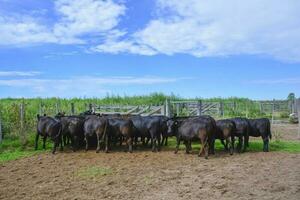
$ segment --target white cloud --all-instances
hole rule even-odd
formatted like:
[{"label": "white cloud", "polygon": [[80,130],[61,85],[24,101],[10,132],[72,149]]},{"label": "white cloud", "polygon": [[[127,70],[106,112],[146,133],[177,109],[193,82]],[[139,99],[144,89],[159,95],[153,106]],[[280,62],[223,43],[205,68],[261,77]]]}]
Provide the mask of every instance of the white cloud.
[{"label": "white cloud", "polygon": [[269,79],[259,80],[255,80],[249,81],[249,83],[256,84],[271,84],[269,85],[278,84],[300,84],[300,78],[287,78],[283,79]]},{"label": "white cloud", "polygon": [[155,77],[151,76],[139,77],[109,77],[87,76],[81,77],[75,77],[67,79],[39,79],[35,78],[27,79],[16,79],[0,80],[0,87],[8,87],[16,89],[18,88],[22,88],[35,96],[45,96],[49,97],[54,96],[66,97],[83,96],[96,96],[102,94],[108,93],[111,91],[106,88],[110,86],[114,86],[141,85],[148,85],[169,83],[173,83],[182,80],[189,79],[191,78],[177,78]]},{"label": "white cloud", "polygon": [[4,77],[19,76],[29,77],[36,76],[41,74],[41,72],[35,71],[0,71],[0,77]]},{"label": "white cloud", "polygon": [[152,19],[144,26],[130,33],[126,32],[118,27],[121,17],[125,15],[126,8],[124,1],[110,0],[54,0],[54,10],[57,15],[56,21],[51,25],[43,22],[43,17],[32,16],[8,15],[0,14],[0,45],[19,45],[41,43],[76,44],[84,44],[94,52],[103,52],[116,54],[121,53],[127,53],[145,55],[165,54],[170,55],[181,53],[193,55],[199,57],[241,55],[263,55],[290,62],[300,62],[300,1],[296,0],[215,0],[157,0],[157,5],[155,9],[157,16]]},{"label": "white cloud", "polygon": [[89,38],[87,37],[83,38],[83,36],[91,36],[96,34],[97,37],[104,36],[106,32],[114,28],[118,24],[120,16],[122,16],[125,12],[125,5],[115,3],[111,0],[55,0],[55,10],[59,16],[57,21],[52,25],[44,25],[43,20],[37,17],[33,17],[25,15],[19,15],[13,14],[9,16],[0,13],[0,45],[22,45],[40,43],[76,44],[85,44]]},{"label": "white cloud", "polygon": [[22,45],[36,43],[48,43],[57,42],[57,40],[49,31],[47,27],[43,25],[38,23],[37,20],[34,19],[29,16],[16,16],[12,17],[6,16],[1,16],[0,14],[0,45]]},{"label": "white cloud", "polygon": [[226,56],[243,54],[250,55],[263,55],[275,57],[277,59],[294,62],[300,62],[300,2],[296,0],[289,0],[285,1],[277,0],[206,0],[158,0],[157,3],[158,18],[150,20],[146,27],[138,31],[131,36],[131,41],[120,41],[116,40],[106,45],[100,45],[102,51],[118,53],[123,51],[133,53],[144,54],[143,51],[132,51],[130,47],[144,47],[151,51],[151,55],[156,54],[163,54],[172,55],[178,53],[190,54],[198,57],[217,56]]}]

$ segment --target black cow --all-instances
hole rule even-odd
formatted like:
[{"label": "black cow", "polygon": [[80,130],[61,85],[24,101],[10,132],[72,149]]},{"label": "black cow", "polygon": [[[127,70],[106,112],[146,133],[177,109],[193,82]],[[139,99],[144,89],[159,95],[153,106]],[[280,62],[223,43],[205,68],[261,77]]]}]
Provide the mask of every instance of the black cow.
[{"label": "black cow", "polygon": [[144,138],[149,138],[151,139],[152,147],[152,151],[160,151],[161,139],[160,120],[159,118],[150,116],[131,116],[130,119],[132,120],[134,127],[134,134],[135,140],[136,142],[138,137],[140,137],[142,140],[144,144]]},{"label": "black cow", "polygon": [[113,139],[120,138],[120,143],[121,145],[124,137],[130,153],[132,153],[132,146],[134,134],[133,129],[133,122],[129,119],[123,119],[119,117],[108,117],[109,128],[108,135],[109,139],[110,137],[110,141]]},{"label": "black cow", "polygon": [[66,139],[71,141],[72,150],[75,151],[78,149],[81,144],[83,144],[84,140],[84,132],[83,127],[85,119],[84,117],[76,116],[64,116],[64,113],[58,113],[56,116],[57,119],[59,119],[62,125],[62,135],[64,143],[65,146],[67,143]]},{"label": "black cow", "polygon": [[159,124],[159,128],[162,139],[161,142],[161,146],[167,146],[168,144],[168,137],[170,137],[173,135],[168,135],[168,128],[167,123],[170,118],[165,116],[152,116],[152,118],[156,118],[158,119],[160,123]]},{"label": "black cow", "polygon": [[186,153],[189,153],[191,149],[191,143],[193,139],[200,139],[201,144],[201,148],[199,152],[198,156],[201,156],[204,152],[206,160],[208,157],[209,152],[214,153],[214,137],[216,130],[216,125],[215,121],[212,117],[206,116],[199,116],[201,117],[197,117],[189,118],[177,121],[175,120],[169,120],[168,123],[168,133],[171,134],[170,131],[175,135],[177,139],[177,143],[175,153],[177,153],[178,152],[181,140],[183,140],[185,144],[186,148]]},{"label": "black cow", "polygon": [[43,149],[46,149],[46,141],[47,137],[50,137],[54,144],[53,147],[52,153],[55,154],[56,149],[59,144],[61,145],[61,150],[63,150],[62,140],[61,136],[62,128],[61,123],[57,120],[51,117],[45,116],[46,115],[43,116],[37,115],[38,122],[37,123],[37,132],[35,140],[35,150],[37,150],[38,146],[38,141],[40,134],[43,138]]},{"label": "black cow", "polygon": [[100,150],[101,141],[105,141],[105,152],[108,152],[108,141],[109,139],[106,133],[107,131],[108,125],[108,121],[106,118],[97,116],[96,115],[92,115],[87,117],[86,118],[84,124],[84,132],[85,140],[86,148],[85,146],[86,151],[88,150],[89,146],[88,142],[88,138],[94,136],[92,135],[96,135],[97,139],[97,147],[96,152],[98,153]]},{"label": "black cow", "polygon": [[[269,150],[269,139],[273,138],[272,137],[271,130],[270,120],[266,118],[262,118],[258,119],[250,119],[249,118],[250,128],[249,136],[256,137],[262,137],[263,143],[263,150],[264,152],[268,152]],[[245,142],[248,147],[248,137]]]},{"label": "black cow", "polygon": [[[235,135],[236,128],[235,123],[231,120],[226,119],[224,120],[220,120],[216,121],[217,128],[216,131],[215,139],[220,139],[226,150],[229,150],[231,156],[233,154],[235,138],[234,139]],[[225,139],[225,144],[224,142]],[[229,149],[228,147],[229,145]]]},{"label": "black cow", "polygon": [[245,118],[237,117],[239,118],[234,118],[228,119],[234,122],[236,127],[235,136],[238,137],[239,143],[238,141],[237,150],[239,153],[242,152],[242,147],[245,152],[247,147],[246,141],[248,141],[250,129],[250,125],[248,120],[249,119]]}]

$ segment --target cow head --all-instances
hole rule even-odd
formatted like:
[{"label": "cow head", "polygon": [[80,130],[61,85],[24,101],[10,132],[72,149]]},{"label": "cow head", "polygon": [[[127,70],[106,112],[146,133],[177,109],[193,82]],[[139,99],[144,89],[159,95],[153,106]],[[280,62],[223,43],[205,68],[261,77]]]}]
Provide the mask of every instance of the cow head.
[{"label": "cow head", "polygon": [[167,133],[169,136],[173,136],[176,135],[178,127],[178,121],[171,119],[170,118],[167,122]]}]

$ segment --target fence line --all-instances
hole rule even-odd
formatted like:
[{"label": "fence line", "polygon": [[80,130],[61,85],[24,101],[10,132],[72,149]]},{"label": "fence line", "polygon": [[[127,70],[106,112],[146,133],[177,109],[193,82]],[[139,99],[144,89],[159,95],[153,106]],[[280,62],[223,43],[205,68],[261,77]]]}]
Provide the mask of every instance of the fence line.
[{"label": "fence line", "polygon": [[[64,111],[68,114],[77,114],[86,110],[90,110],[102,113],[138,114],[145,115],[161,115],[173,117],[175,113],[179,116],[196,115],[204,115],[209,114],[216,118],[220,118],[238,116],[258,117],[265,116],[272,119],[272,124],[282,123],[281,120],[281,112],[285,112],[288,114],[298,112],[298,116],[300,116],[299,111],[300,108],[299,99],[294,101],[282,101],[278,100],[266,101],[249,101],[245,102],[233,101],[213,101],[209,102],[204,100],[192,101],[172,101],[167,99],[160,105],[98,105],[88,102],[84,103],[68,102],[64,102],[58,99],[57,102],[53,102],[45,103],[45,101],[35,102],[28,101],[25,99],[10,103],[8,107],[1,104],[0,129],[0,142],[1,140],[1,135],[8,133],[18,134],[22,143],[26,143],[26,134],[29,132],[34,132],[36,123],[36,114],[38,113],[42,115],[45,113],[48,115],[53,116],[59,112]],[[298,136],[300,140],[300,124]]]}]

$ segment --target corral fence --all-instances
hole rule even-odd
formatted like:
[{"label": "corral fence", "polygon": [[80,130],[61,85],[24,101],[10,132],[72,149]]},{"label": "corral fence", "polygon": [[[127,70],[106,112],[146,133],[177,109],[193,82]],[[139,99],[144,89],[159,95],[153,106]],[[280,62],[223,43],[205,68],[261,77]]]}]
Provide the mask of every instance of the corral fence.
[{"label": "corral fence", "polygon": [[93,112],[101,114],[112,114],[131,115],[151,116],[156,115],[165,115],[165,106],[163,105],[157,105],[159,106],[151,105],[140,105],[136,106],[132,105],[92,105],[91,107]]},{"label": "corral fence", "polygon": [[[62,101],[58,98],[57,101],[45,102],[43,100],[39,101],[32,101],[24,99],[19,99],[10,104],[0,104],[0,142],[2,141],[3,135],[13,135],[18,136],[23,144],[25,144],[28,134],[36,131],[37,114],[41,115],[45,113],[50,116],[53,116],[59,112],[64,112],[68,115],[74,115],[89,110],[102,114],[110,114],[137,115],[147,116],[162,115],[170,117],[179,116],[190,116],[211,115],[217,119],[231,117],[247,117],[251,118],[260,117],[267,117],[272,120],[272,124],[278,123],[280,124],[289,122],[289,115],[294,113],[296,115],[300,116],[300,99],[295,99],[295,101],[282,100],[262,101],[226,101],[209,101],[205,100],[185,101],[178,101],[166,100],[160,104],[156,105],[109,105],[90,102],[79,102]],[[299,125],[299,139],[300,137],[300,123]]]}]

